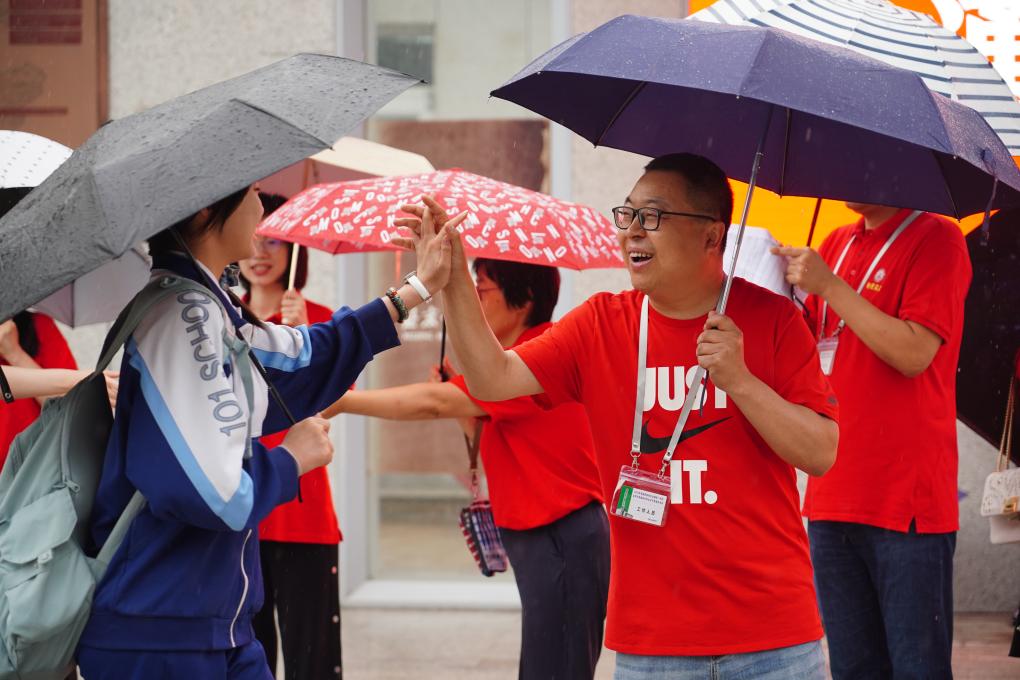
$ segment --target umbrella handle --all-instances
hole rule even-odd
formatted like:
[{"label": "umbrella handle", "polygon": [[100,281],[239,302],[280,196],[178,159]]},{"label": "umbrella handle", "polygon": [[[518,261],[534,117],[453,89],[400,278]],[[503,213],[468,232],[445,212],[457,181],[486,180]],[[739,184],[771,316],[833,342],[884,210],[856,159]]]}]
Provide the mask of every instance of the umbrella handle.
[{"label": "umbrella handle", "polygon": [[293,243],[290,261],[289,274],[288,290],[294,289],[297,270],[298,257],[299,255],[301,246],[297,243]]}]

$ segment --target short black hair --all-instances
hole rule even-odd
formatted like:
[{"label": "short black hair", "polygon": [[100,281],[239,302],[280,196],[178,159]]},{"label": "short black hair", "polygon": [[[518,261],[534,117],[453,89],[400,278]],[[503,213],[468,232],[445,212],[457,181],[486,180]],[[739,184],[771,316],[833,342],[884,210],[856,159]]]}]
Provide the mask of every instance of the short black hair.
[{"label": "short black hair", "polygon": [[560,285],[560,275],[557,268],[541,265],[484,258],[474,259],[473,268],[476,274],[482,272],[499,286],[509,307],[522,308],[530,301],[533,307],[524,323],[529,328],[551,321],[553,311],[557,303]]},{"label": "short black hair", "polygon": [[719,245],[721,255],[725,250],[728,230],[732,221],[733,205],[733,193],[727,177],[723,170],[711,160],[699,155],[688,153],[674,153],[654,158],[644,167],[645,171],[664,171],[678,173],[685,181],[688,189],[687,194],[695,209],[702,211],[719,219],[725,226],[722,238]]}]

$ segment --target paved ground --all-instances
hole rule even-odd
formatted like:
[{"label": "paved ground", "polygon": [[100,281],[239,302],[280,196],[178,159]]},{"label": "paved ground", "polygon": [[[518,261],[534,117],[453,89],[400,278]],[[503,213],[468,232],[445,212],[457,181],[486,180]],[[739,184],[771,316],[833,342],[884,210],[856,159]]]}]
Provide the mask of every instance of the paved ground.
[{"label": "paved ground", "polygon": [[[346,680],[405,680],[409,678],[428,680],[511,680],[516,677],[516,659],[519,642],[519,613],[512,612],[355,609],[345,609],[343,631]],[[1009,614],[961,614],[957,616],[954,664],[956,680],[1017,680],[1020,676],[1020,660],[1006,657],[1011,635]],[[598,680],[611,680],[613,667],[613,654],[606,650],[596,676]]]}]

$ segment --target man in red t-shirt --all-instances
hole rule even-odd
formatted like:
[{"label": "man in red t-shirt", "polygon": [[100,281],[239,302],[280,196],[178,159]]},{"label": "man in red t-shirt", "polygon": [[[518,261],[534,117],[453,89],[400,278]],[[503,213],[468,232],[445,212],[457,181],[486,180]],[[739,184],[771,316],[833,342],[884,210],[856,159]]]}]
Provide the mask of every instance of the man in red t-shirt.
[{"label": "man in red t-shirt", "polygon": [[[617,680],[713,676],[825,678],[819,621],[806,536],[799,515],[794,467],[819,476],[833,464],[838,436],[836,400],[818,366],[814,341],[792,302],[738,278],[733,285],[726,316],[713,313],[724,286],[722,255],[732,211],[732,194],[723,171],[706,159],[688,153],[654,159],[614,215],[634,290],[593,296],[540,337],[504,352],[486,328],[457,237],[453,238],[454,273],[443,295],[451,337],[472,395],[492,401],[539,393],[549,406],[578,400],[588,411],[605,498],[610,502],[612,569],[605,644],[617,652]],[[668,472],[666,496],[656,475],[687,395],[695,403]],[[430,212],[416,211],[425,221],[409,225],[428,240],[446,217],[439,205],[426,198]],[[689,396],[698,365],[709,371],[706,386]]]},{"label": "man in red t-shirt", "polygon": [[952,678],[952,561],[958,522],[955,376],[962,334],[964,304],[972,273],[964,236],[953,223],[935,215],[883,206],[847,203],[862,218],[831,233],[817,252],[808,248],[778,248],[772,251],[790,258],[787,280],[809,293],[805,311],[819,344],[821,360],[841,403],[841,434],[836,465],[823,479],[810,479],[804,506],[834,679],[867,677]]}]

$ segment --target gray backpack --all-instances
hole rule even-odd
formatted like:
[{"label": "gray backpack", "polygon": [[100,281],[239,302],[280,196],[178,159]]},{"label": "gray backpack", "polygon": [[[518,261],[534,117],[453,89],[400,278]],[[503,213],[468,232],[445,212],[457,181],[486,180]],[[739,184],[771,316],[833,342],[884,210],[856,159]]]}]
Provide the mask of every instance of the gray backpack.
[{"label": "gray backpack", "polygon": [[[74,653],[89,616],[94,591],[133,520],[144,505],[144,498],[136,491],[96,558],[90,558],[85,551],[90,544],[90,519],[113,421],[103,372],[146,314],[164,298],[190,291],[209,292],[204,286],[184,278],[168,276],[149,283],[128,305],[112,327],[95,372],[61,398],[48,400],[38,419],[13,441],[0,478],[0,680],[64,680],[74,667]],[[244,346],[230,346],[230,354],[247,379],[250,374]]]}]

